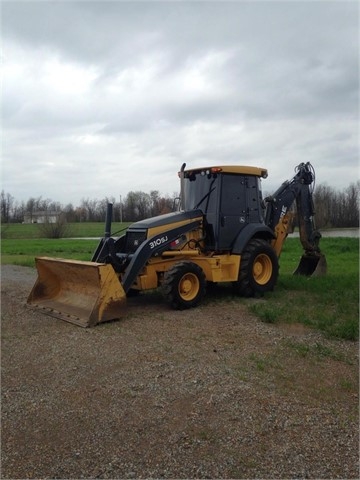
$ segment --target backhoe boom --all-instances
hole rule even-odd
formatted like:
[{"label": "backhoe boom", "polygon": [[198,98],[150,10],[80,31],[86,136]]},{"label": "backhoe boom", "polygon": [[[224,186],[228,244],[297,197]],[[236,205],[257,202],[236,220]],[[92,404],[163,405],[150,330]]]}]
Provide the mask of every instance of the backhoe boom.
[{"label": "backhoe boom", "polygon": [[295,215],[292,209],[295,202],[299,229],[300,240],[304,250],[304,254],[301,259],[299,266],[295,273],[307,275],[325,273],[326,269],[326,264],[325,257],[320,253],[319,242],[321,235],[315,227],[314,217],[315,213],[313,199],[313,191],[315,180],[315,174],[312,166],[309,162],[299,164],[296,168],[296,173],[293,178],[289,181],[284,182],[281,186],[272,196],[265,198],[265,202],[267,203],[265,223],[276,232],[276,238],[273,242],[273,246],[278,256],[280,256],[284,242],[288,233],[292,228],[293,219]]}]

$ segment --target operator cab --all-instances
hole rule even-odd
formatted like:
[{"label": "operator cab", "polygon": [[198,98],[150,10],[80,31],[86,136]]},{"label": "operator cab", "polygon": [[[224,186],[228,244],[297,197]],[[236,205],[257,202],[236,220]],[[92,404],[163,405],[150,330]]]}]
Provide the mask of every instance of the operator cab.
[{"label": "operator cab", "polygon": [[205,246],[207,250],[223,251],[231,251],[235,241],[242,229],[251,223],[264,223],[264,212],[261,187],[261,178],[267,178],[267,169],[243,166],[222,166],[220,167],[199,168],[188,170],[183,170],[179,173],[181,180],[181,202],[183,211],[190,211],[194,209],[199,209],[203,212],[205,219],[205,229],[206,233]]}]

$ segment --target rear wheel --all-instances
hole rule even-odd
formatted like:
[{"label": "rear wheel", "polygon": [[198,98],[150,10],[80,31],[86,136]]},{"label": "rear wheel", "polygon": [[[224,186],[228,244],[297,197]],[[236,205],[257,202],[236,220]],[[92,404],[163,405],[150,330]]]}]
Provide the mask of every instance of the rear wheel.
[{"label": "rear wheel", "polygon": [[242,254],[238,281],[233,283],[236,291],[241,295],[247,297],[258,295],[262,295],[268,291],[272,291],[277,281],[279,268],[277,255],[270,245],[265,240],[259,239],[253,239],[248,244]]},{"label": "rear wheel", "polygon": [[172,308],[181,310],[197,306],[203,298],[205,294],[206,279],[203,271],[196,263],[185,261],[173,265],[169,270],[165,272],[162,288],[165,296]]}]

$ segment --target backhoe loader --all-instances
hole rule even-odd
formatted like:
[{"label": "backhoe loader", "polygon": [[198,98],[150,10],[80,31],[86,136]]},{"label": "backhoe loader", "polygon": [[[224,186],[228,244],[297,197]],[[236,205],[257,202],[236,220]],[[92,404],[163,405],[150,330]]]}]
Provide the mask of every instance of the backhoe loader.
[{"label": "backhoe loader", "polygon": [[221,166],[187,169],[184,163],[180,170],[180,208],[174,212],[134,222],[121,237],[111,237],[112,204],[108,204],[105,222],[105,233],[89,262],[43,257],[35,258],[38,277],[27,301],[29,305],[55,317],[86,327],[123,317],[127,295],[161,287],[166,299],[173,309],[185,309],[197,306],[204,297],[207,285],[225,282],[231,283],[238,294],[247,297],[261,295],[273,290],[277,281],[279,269],[279,259],[285,239],[291,230],[296,207],[301,242],[304,250],[295,274],[308,276],[326,273],[326,260],[319,247],[320,234],[315,228],[312,196],[315,173],[310,163],[302,163],[295,168],[295,174],[291,180],[285,181],[273,195],[266,198],[262,197],[261,182],[268,174],[267,169],[247,166]]}]

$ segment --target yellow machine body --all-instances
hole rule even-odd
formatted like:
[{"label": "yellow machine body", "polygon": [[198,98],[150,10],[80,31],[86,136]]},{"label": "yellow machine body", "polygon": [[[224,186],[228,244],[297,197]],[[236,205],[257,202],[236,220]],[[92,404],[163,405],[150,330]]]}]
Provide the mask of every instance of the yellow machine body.
[{"label": "yellow machine body", "polygon": [[130,225],[125,234],[117,238],[111,237],[112,204],[108,204],[105,226],[105,233],[89,262],[45,257],[36,257],[37,279],[26,303],[46,313],[83,327],[88,327],[124,316],[127,295],[136,291],[145,291],[161,287],[167,302],[175,309],[184,309],[196,307],[205,295],[207,284],[230,282],[237,294],[247,297],[266,294],[275,288],[279,271],[278,261],[285,241],[292,227],[293,214],[292,205],[296,201],[301,241],[304,251],[295,274],[310,276],[326,274],[326,260],[319,248],[320,233],[315,228],[313,220],[312,185],[315,178],[311,164],[299,164],[292,180],[283,183],[274,195],[263,199],[260,183],[267,175],[267,169],[254,167],[232,166],[201,168],[185,171],[185,163],[179,173],[181,184],[181,210],[138,221]]},{"label": "yellow machine body", "polygon": [[204,256],[193,251],[188,253],[179,251],[178,253],[170,252],[165,252],[161,258],[151,259],[137,278],[132,288],[139,290],[149,290],[158,288],[162,275],[173,265],[179,262],[186,261],[194,263],[200,267],[204,273],[206,281],[216,283],[237,281],[239,272],[240,259],[240,255],[224,255]]}]

